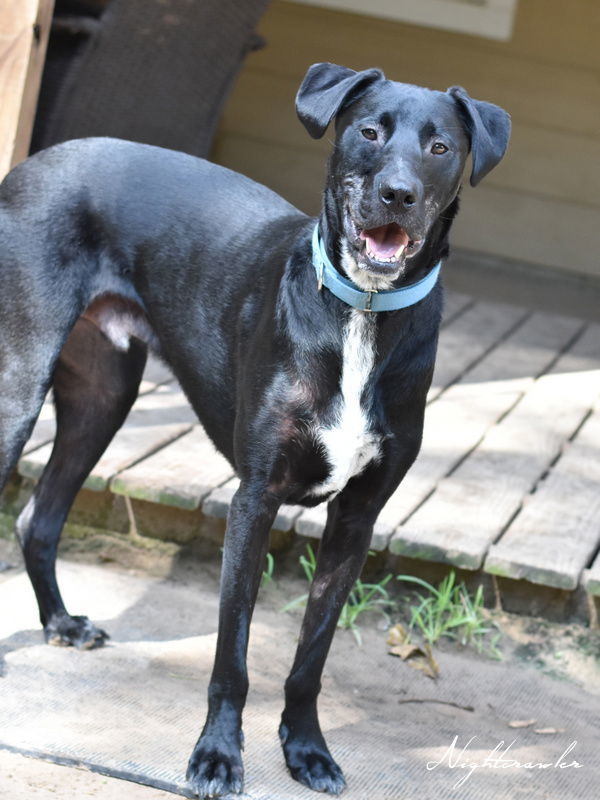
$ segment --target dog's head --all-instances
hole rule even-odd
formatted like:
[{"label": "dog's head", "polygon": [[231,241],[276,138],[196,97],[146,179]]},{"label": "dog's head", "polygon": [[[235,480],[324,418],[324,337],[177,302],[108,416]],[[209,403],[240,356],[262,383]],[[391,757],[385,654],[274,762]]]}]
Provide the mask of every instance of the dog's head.
[{"label": "dog's head", "polygon": [[472,99],[463,88],[454,87],[442,92],[387,80],[378,68],[356,72],[347,68],[325,63],[311,66],[298,92],[296,106],[299,118],[313,138],[321,138],[335,117],[336,141],[330,164],[327,191],[333,197],[337,230],[341,238],[345,270],[360,284],[370,281],[391,282],[405,273],[408,261],[422,249],[437,220],[456,198],[469,151],[472,159],[471,184],[475,186],[504,156],[510,133],[510,117],[497,105]]}]

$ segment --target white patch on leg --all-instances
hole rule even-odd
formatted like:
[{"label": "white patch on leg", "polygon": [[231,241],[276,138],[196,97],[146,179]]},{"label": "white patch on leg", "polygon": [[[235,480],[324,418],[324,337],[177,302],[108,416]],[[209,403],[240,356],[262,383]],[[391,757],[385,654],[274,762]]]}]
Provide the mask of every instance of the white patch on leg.
[{"label": "white patch on leg", "polygon": [[101,329],[111,341],[115,348],[125,352],[129,350],[130,340],[132,336],[137,338],[145,342],[156,350],[158,346],[155,335],[146,319],[138,315],[123,313],[109,313],[102,314],[101,323]]},{"label": "white patch on leg", "polygon": [[134,337],[144,342],[152,348],[158,351],[158,341],[142,307],[130,298],[124,296],[107,294],[96,297],[86,309],[82,316],[97,326],[111,342],[116,349],[125,352],[129,350],[131,337]]},{"label": "white patch on leg", "polygon": [[380,458],[380,438],[370,430],[368,410],[363,407],[361,398],[373,368],[375,356],[376,319],[368,313],[352,309],[344,333],[340,390],[333,401],[336,405],[333,425],[316,427],[315,435],[322,446],[332,469],[327,480],[311,489],[310,494],[316,495],[336,493],[342,490],[350,478],[361,473],[369,462]]}]

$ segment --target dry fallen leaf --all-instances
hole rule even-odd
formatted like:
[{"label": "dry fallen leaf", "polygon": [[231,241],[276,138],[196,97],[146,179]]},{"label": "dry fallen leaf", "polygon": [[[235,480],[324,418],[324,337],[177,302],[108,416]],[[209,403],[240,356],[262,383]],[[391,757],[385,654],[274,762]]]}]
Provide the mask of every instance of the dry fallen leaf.
[{"label": "dry fallen leaf", "polygon": [[398,623],[390,628],[388,633],[387,642],[390,646],[401,645],[407,643],[409,639],[409,633],[402,624]]},{"label": "dry fallen leaf", "polygon": [[508,723],[509,727],[514,728],[525,728],[535,724],[538,721],[535,719],[531,719],[529,720],[513,720]]},{"label": "dry fallen leaf", "polygon": [[423,655],[423,652],[419,646],[408,643],[403,644],[396,644],[389,649],[389,653],[399,657],[405,661],[414,656]]},{"label": "dry fallen leaf", "polygon": [[406,663],[413,668],[423,672],[424,674],[433,679],[437,678],[439,674],[439,667],[433,656],[430,645],[424,645],[423,648],[415,644],[409,642],[409,634],[401,624],[395,624],[388,633],[387,642],[390,645],[389,654],[399,657]]},{"label": "dry fallen leaf", "polygon": [[407,664],[415,669],[423,672],[426,676],[435,680],[439,675],[440,670],[438,665],[432,654],[429,646],[425,646],[425,651],[422,656],[412,658],[406,661]]}]

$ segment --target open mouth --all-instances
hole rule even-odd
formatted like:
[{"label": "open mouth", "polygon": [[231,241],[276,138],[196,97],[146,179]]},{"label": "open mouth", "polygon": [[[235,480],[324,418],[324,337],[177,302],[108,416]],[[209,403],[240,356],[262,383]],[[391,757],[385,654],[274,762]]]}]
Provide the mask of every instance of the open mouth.
[{"label": "open mouth", "polygon": [[394,264],[399,262],[408,250],[412,249],[415,243],[404,229],[394,222],[386,225],[371,229],[364,229],[359,231],[359,238],[365,242],[365,253],[370,260],[382,263]]},{"label": "open mouth", "polygon": [[366,220],[359,221],[352,211],[350,203],[345,206],[344,225],[348,243],[352,248],[355,266],[361,271],[386,280],[395,280],[405,269],[406,261],[418,253],[424,242],[424,238],[417,238],[416,231],[405,228],[398,222],[392,221],[370,228],[364,227]]},{"label": "open mouth", "polygon": [[393,222],[373,228],[361,228],[350,218],[355,236],[355,246],[358,250],[357,257],[357,263],[363,269],[377,274],[388,275],[402,268],[406,259],[416,254],[420,248],[423,240],[413,238],[409,232],[397,223]]}]

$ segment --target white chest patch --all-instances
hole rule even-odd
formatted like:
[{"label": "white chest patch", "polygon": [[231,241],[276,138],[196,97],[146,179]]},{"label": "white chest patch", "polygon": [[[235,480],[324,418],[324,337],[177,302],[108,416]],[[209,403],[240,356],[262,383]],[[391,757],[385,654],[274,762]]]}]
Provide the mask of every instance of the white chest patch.
[{"label": "white chest patch", "polygon": [[331,467],[328,479],[310,490],[313,495],[336,493],[342,490],[350,478],[361,473],[369,462],[380,458],[380,438],[370,430],[368,412],[361,403],[363,392],[372,371],[375,358],[375,339],[376,329],[375,320],[370,314],[352,309],[344,335],[341,379],[339,393],[334,399],[334,422],[328,426],[318,426],[315,432],[316,439],[321,443]]}]

